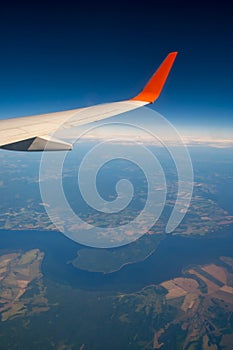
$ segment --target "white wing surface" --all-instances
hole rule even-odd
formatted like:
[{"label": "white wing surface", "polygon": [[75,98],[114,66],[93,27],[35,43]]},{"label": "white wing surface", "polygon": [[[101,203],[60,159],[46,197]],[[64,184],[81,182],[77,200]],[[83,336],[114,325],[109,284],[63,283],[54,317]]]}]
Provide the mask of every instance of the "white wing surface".
[{"label": "white wing surface", "polygon": [[171,52],[165,59],[142,91],[135,97],[129,100],[98,105],[85,108],[76,109],[60,112],[2,120],[0,120],[0,148],[11,150],[30,151],[50,151],[67,150],[72,149],[72,145],[61,140],[55,139],[48,136],[60,128],[71,128],[75,126],[83,125],[111,117],[126,112],[133,110],[153,102],[158,98],[173,64],[176,56],[178,52]]}]

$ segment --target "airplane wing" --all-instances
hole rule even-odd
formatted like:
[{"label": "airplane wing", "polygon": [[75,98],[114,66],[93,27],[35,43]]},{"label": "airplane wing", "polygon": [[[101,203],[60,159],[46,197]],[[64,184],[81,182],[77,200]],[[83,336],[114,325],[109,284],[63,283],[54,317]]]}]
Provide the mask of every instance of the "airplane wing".
[{"label": "airplane wing", "polygon": [[72,149],[72,144],[67,143],[59,139],[48,136],[60,128],[69,128],[94,122],[136,109],[143,106],[154,102],[159,96],[176,57],[177,52],[170,52],[141,92],[136,96],[131,99],[123,101],[97,105],[85,108],[74,109],[61,112],[30,116],[4,120],[0,120],[0,148],[9,150],[28,151],[49,151],[68,150]]}]

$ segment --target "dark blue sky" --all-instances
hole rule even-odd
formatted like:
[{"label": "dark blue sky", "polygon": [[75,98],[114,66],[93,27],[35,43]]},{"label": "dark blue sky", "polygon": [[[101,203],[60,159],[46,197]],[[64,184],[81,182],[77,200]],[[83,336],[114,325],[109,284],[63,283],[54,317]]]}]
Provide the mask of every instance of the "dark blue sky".
[{"label": "dark blue sky", "polygon": [[224,0],[215,3],[211,1],[183,1],[151,1],[144,1],[139,4],[132,2],[124,3],[120,1],[104,3],[98,1],[72,4],[68,2],[49,4],[37,3],[27,3],[1,5],[0,24],[1,42],[0,69],[0,118],[4,118],[59,110],[129,98],[137,94],[169,51],[180,51],[165,89],[160,98],[153,107],[176,124],[214,125],[226,128],[233,127],[233,34],[232,3]]}]

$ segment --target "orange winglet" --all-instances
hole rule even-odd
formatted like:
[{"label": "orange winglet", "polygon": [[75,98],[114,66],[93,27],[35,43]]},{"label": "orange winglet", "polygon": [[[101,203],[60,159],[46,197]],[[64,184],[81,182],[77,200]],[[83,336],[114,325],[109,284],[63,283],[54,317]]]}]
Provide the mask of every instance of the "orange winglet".
[{"label": "orange winglet", "polygon": [[165,83],[176,57],[178,52],[170,52],[157,70],[144,88],[138,95],[131,99],[132,100],[144,101],[149,103],[153,103],[159,96]]}]

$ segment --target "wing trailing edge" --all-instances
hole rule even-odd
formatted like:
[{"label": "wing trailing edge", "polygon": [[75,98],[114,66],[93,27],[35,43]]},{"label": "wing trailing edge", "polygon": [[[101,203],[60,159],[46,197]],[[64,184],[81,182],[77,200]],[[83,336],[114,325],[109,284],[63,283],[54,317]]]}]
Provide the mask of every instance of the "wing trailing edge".
[{"label": "wing trailing edge", "polygon": [[70,144],[49,136],[46,136],[42,137],[34,137],[16,142],[11,143],[1,146],[0,148],[8,150],[21,151],[27,151],[31,152],[40,151],[63,151],[72,150],[72,145]]}]

